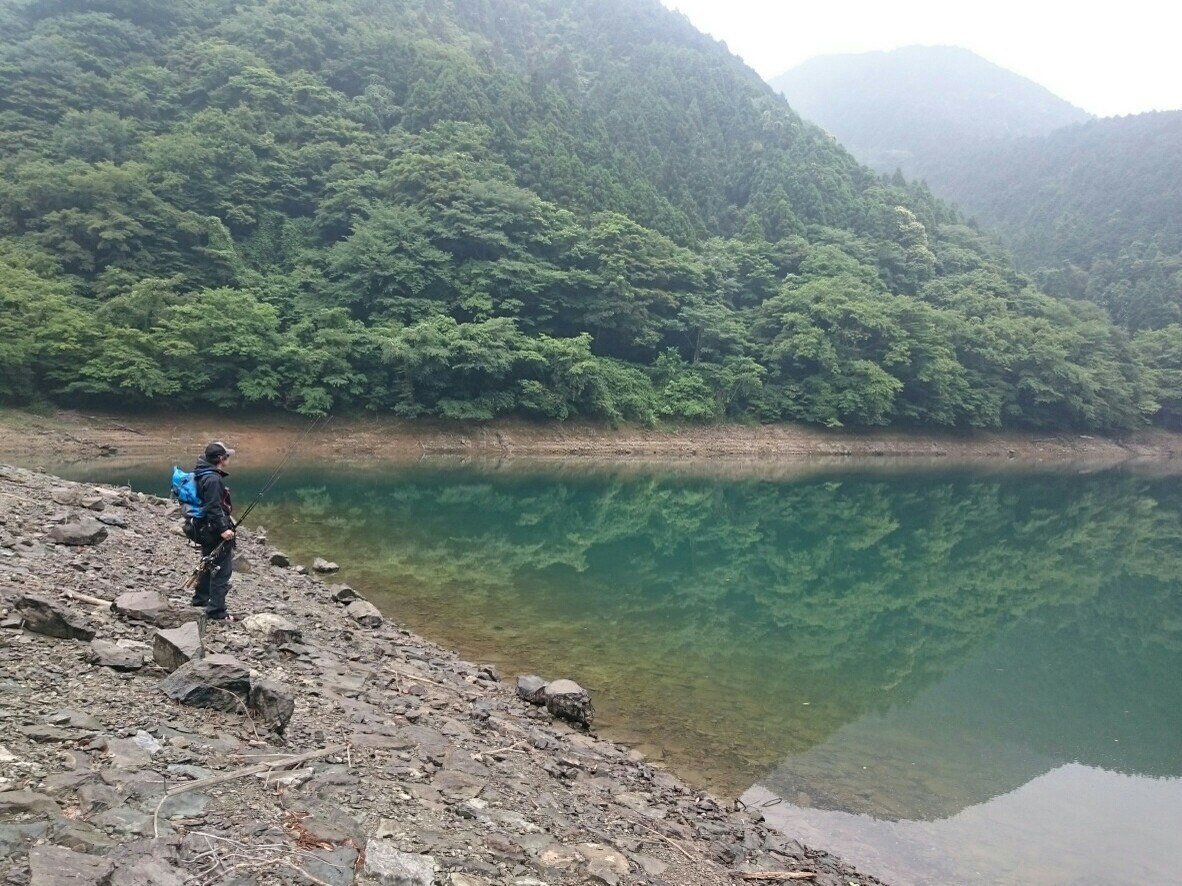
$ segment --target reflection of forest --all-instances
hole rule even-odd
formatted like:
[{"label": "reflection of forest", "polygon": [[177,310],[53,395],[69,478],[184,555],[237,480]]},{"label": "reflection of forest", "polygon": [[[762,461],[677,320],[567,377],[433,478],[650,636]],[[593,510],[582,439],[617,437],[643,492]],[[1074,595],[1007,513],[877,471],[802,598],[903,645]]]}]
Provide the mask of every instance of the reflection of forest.
[{"label": "reflection of forest", "polygon": [[[1115,680],[1136,668],[1138,685],[1157,687],[1163,705],[1182,658],[1182,602],[1172,590],[1182,562],[1178,481],[1151,481],[1118,473],[975,479],[967,475],[813,479],[794,483],[705,481],[654,477],[568,480],[452,471],[318,476],[267,518],[290,546],[349,563],[349,580],[391,590],[387,606],[420,630],[521,667],[576,675],[594,688],[605,719],[620,735],[666,748],[675,764],[695,769],[722,791],[737,792],[786,756],[811,748],[868,712],[884,713],[907,702],[990,647],[1006,627],[1038,620],[1038,651],[1012,673],[1024,697],[1043,699],[1008,726],[1038,746],[1039,716],[1057,692],[1081,691],[1081,716],[1111,682],[1082,679],[1100,667]],[[1115,768],[1156,769],[1152,756],[1122,764],[1082,747],[1076,758]],[[1036,754],[1058,755],[1053,739]]]}]

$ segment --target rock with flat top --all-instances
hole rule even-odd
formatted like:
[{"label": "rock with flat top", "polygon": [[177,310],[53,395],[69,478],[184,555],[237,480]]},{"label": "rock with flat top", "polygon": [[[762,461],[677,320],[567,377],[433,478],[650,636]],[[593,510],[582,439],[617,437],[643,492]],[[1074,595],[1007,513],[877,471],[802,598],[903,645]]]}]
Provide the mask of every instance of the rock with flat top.
[{"label": "rock with flat top", "polygon": [[115,599],[111,609],[126,620],[146,622],[150,624],[157,624],[161,622],[169,610],[168,601],[159,593],[152,591],[137,591],[122,593]]},{"label": "rock with flat top", "polygon": [[89,642],[94,638],[95,632],[88,622],[74,611],[55,601],[32,594],[24,594],[17,599],[15,608],[23,620],[23,627],[30,632],[65,639],[79,640]]},{"label": "rock with flat top", "polygon": [[246,617],[242,623],[243,627],[251,633],[277,645],[300,641],[302,636],[299,628],[287,619],[273,613],[257,613]]},{"label": "rock with flat top", "polygon": [[142,652],[121,646],[112,641],[100,639],[93,639],[87,654],[88,660],[97,665],[110,668],[119,671],[131,671],[141,669],[144,664],[144,656]]},{"label": "rock with flat top", "polygon": [[86,517],[79,520],[52,527],[47,534],[49,539],[55,544],[71,546],[80,546],[93,545],[103,542],[108,536],[108,528],[96,519],[92,517]]},{"label": "rock with flat top", "polygon": [[382,623],[382,617],[380,611],[372,604],[363,600],[356,600],[347,606],[346,611],[347,615],[353,620],[365,627],[372,628],[379,628]]},{"label": "rock with flat top", "polygon": [[216,654],[186,663],[160,682],[160,689],[170,698],[183,704],[232,712],[243,712],[250,689],[250,672],[241,662],[229,655]]},{"label": "rock with flat top", "polygon": [[580,724],[590,726],[594,719],[594,712],[589,694],[578,684],[571,680],[561,679],[547,684],[542,693],[546,708],[552,715]]},{"label": "rock with flat top", "polygon": [[153,641],[153,658],[157,665],[167,672],[171,673],[191,661],[204,657],[204,650],[197,622],[189,622],[174,629],[156,631]]},{"label": "rock with flat top", "polygon": [[383,840],[371,839],[366,842],[365,857],[365,872],[383,886],[433,886],[436,867],[435,859],[431,856],[414,854],[400,851]]},{"label": "rock with flat top", "polygon": [[114,870],[114,864],[106,858],[80,853],[60,846],[38,846],[29,851],[30,886],[107,886]]}]

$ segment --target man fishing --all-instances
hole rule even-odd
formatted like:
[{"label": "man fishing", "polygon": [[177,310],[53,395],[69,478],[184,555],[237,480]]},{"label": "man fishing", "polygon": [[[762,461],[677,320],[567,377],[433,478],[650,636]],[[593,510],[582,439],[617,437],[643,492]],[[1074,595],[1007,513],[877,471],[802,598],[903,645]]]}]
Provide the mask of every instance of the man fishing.
[{"label": "man fishing", "polygon": [[237,621],[235,617],[227,612],[226,602],[233,565],[233,555],[235,534],[230,493],[225,481],[228,474],[226,467],[234,451],[219,441],[208,443],[194,470],[194,478],[205,516],[194,520],[194,535],[200,544],[202,552],[202,568],[196,582],[192,605],[205,608],[206,617],[213,620]]}]

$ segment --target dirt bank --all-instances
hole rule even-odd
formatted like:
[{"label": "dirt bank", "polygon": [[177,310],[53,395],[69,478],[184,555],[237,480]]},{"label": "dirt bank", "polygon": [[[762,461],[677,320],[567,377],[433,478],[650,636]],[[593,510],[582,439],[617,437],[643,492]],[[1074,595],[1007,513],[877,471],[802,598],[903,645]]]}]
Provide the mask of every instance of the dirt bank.
[{"label": "dirt bank", "polygon": [[[242,621],[202,623],[181,586],[197,558],[178,531],[178,509],[168,501],[123,489],[77,484],[0,463],[0,878],[12,885],[162,886],[267,883],[343,886],[372,883],[432,886],[530,886],[593,884],[694,886],[787,881],[789,873],[829,886],[880,882],[764,826],[762,814],[735,810],[645,761],[643,757],[561,718],[586,711],[581,689],[550,684],[553,703],[541,708],[523,697],[525,685],[412,634],[356,597],[366,589],[329,585],[332,564],[293,567],[261,537],[243,534],[229,603]],[[36,439],[64,433],[60,425],[36,431]]]},{"label": "dirt bank", "polygon": [[[889,432],[844,433],[797,426],[718,426],[651,429],[567,423],[533,424],[513,421],[467,424],[364,418],[336,418],[323,430],[307,436],[301,443],[302,454],[314,457],[416,459],[426,456],[522,457],[627,461],[714,459],[799,460],[829,458],[943,460],[950,463],[984,461],[1050,462],[1071,460],[1096,464],[1113,464],[1130,460],[1171,461],[1182,449],[1182,434],[1150,430],[1118,439],[1089,435],[1016,433],[928,434]],[[289,416],[167,415],[116,415],[62,411],[47,415],[8,410],[0,412],[0,456],[26,463],[37,460],[57,464],[117,454],[128,457],[186,452],[212,438],[224,438],[241,448],[243,457],[267,459],[291,444],[307,428],[307,421]]]}]

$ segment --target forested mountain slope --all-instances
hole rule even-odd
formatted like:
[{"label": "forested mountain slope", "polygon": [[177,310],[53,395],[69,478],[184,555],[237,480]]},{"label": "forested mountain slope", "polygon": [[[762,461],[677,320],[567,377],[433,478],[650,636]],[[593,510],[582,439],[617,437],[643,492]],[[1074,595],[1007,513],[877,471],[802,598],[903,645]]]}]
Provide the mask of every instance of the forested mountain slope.
[{"label": "forested mountain slope", "polygon": [[960,157],[949,156],[932,167],[929,180],[997,233],[1010,248],[1023,267],[1033,271],[1052,294],[1095,301],[1107,308],[1115,322],[1135,330],[1162,327],[1182,321],[1182,110],[1098,120],[1057,130],[1043,137],[982,144]]},{"label": "forested mountain slope", "polygon": [[792,110],[738,60],[654,0],[295,0],[281,4],[251,0],[1,0],[0,10],[0,360],[0,399],[119,404],[270,405],[312,413],[341,408],[465,419],[514,414],[627,420],[745,418],[855,425],[896,424],[1133,428],[1155,413],[1164,389],[1159,367],[1096,307],[1046,297],[1011,269],[1008,258],[920,186],[881,180]]},{"label": "forested mountain slope", "polygon": [[802,116],[826,128],[861,161],[886,174],[901,170],[906,177],[930,178],[931,167],[949,153],[959,154],[986,141],[1044,135],[1055,129],[1091,119],[1088,113],[1055,96],[1046,88],[962,48],[945,46],[909,46],[886,52],[820,56],[809,60],[769,81]]}]

